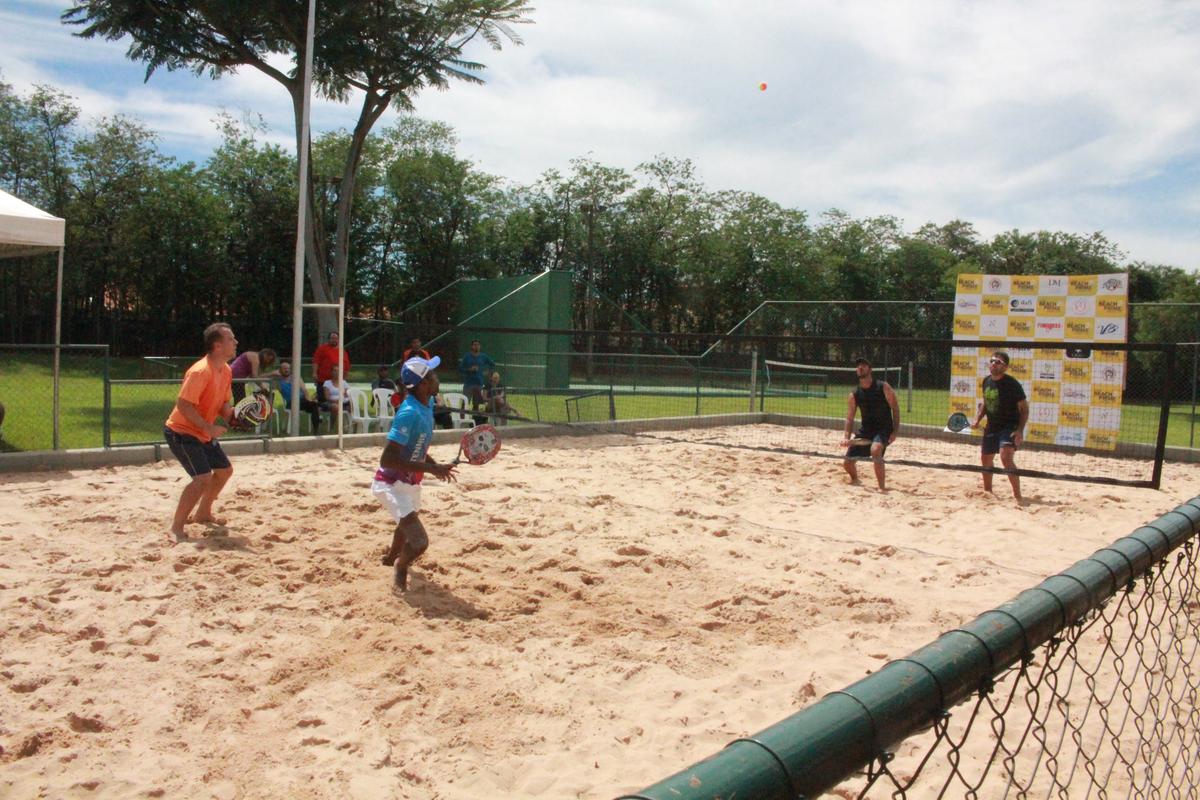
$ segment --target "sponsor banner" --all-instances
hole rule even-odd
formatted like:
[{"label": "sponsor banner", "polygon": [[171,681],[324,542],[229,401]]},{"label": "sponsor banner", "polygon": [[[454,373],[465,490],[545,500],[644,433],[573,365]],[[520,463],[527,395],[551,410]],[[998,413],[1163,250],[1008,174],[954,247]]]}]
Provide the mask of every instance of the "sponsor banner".
[{"label": "sponsor banner", "polygon": [[[955,340],[1062,342],[1063,350],[1007,348],[1011,361],[1008,373],[1023,385],[1030,403],[1030,418],[1026,434],[1029,441],[1106,450],[1115,449],[1120,424],[1126,353],[1098,350],[1086,345],[1096,342],[1126,342],[1128,337],[1128,275],[1119,273],[1108,275],[1036,276],[1003,276],[964,274],[957,276],[954,329]],[[973,416],[981,392],[980,379],[989,374],[988,363],[992,348],[955,347],[952,354],[950,408]]]},{"label": "sponsor banner", "polygon": [[950,413],[964,413],[973,420],[974,416],[977,412],[978,408],[978,402],[974,396],[970,397],[959,397],[951,396],[950,401]]}]

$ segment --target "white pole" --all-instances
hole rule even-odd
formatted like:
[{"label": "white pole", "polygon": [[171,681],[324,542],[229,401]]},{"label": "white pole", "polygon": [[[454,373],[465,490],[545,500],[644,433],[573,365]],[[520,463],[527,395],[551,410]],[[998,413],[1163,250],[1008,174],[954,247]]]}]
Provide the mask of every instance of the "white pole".
[{"label": "white pole", "polygon": [[907,411],[911,413],[913,406],[913,390],[914,368],[914,364],[912,360],[909,360],[907,365],[908,369],[907,380]]},{"label": "white pole", "polygon": [[343,409],[349,393],[348,377],[345,373],[344,364],[345,357],[344,342],[344,296],[338,299],[338,334],[339,338],[338,355],[338,372],[340,377],[339,396],[336,411],[338,423],[338,450],[344,450],[343,435],[344,422],[343,417]]},{"label": "white pole", "polygon": [[57,450],[60,446],[60,361],[61,339],[61,316],[63,281],[63,258],[64,248],[60,247],[58,251],[58,257],[56,291],[55,340],[53,371],[53,449]]},{"label": "white pole", "polygon": [[305,235],[307,216],[307,197],[309,141],[309,120],[316,0],[309,0],[303,73],[303,88],[301,132],[298,142],[298,157],[299,163],[297,228],[294,269],[292,355],[294,372],[290,402],[289,436],[299,436],[300,386],[302,378],[302,336],[305,252]]}]

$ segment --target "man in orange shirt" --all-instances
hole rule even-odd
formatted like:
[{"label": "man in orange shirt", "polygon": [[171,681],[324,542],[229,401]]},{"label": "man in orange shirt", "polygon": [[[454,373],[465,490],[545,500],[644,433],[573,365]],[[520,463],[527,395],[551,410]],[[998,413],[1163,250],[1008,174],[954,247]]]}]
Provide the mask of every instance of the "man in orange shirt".
[{"label": "man in orange shirt", "polygon": [[[319,345],[313,354],[314,381],[316,388],[318,402],[322,403],[326,401],[323,384],[332,378],[332,370],[338,363],[339,338],[337,332],[331,332],[328,337],[327,343]],[[348,352],[343,352],[343,360],[341,372],[343,378],[348,378],[351,366]]]},{"label": "man in orange shirt", "polygon": [[184,528],[194,507],[197,514],[189,521],[221,525],[225,521],[214,517],[212,505],[232,474],[232,468],[217,439],[228,429],[215,423],[217,416],[229,421],[232,415],[230,400],[233,373],[227,362],[236,355],[237,341],[230,326],[224,323],[214,323],[204,330],[204,340],[206,355],[187,369],[177,401],[165,424],[164,435],[171,450],[192,479],[182,492],[173,518],[171,530],[178,542],[187,538]]}]

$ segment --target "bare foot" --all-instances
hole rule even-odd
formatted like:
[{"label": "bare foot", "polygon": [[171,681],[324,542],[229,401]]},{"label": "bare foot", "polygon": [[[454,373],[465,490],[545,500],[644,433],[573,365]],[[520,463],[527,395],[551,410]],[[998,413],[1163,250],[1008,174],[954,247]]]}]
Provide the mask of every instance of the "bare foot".
[{"label": "bare foot", "polygon": [[862,481],[857,478],[848,478],[847,484],[853,486],[857,486],[862,485]]},{"label": "bare foot", "polygon": [[393,554],[389,551],[386,551],[381,559],[381,564],[384,566],[393,566],[396,560],[397,556]]},{"label": "bare foot", "polygon": [[408,587],[407,574],[407,568],[397,564],[394,568],[394,576],[392,589],[393,593],[402,594],[406,592]]},{"label": "bare foot", "polygon": [[178,543],[183,542],[188,540],[188,537],[185,531],[181,530],[178,531],[172,530],[169,535],[173,537],[174,543]]},{"label": "bare foot", "polygon": [[211,514],[203,515],[197,514],[190,518],[188,522],[203,524],[222,526],[226,526],[227,522],[227,519],[215,516]]}]

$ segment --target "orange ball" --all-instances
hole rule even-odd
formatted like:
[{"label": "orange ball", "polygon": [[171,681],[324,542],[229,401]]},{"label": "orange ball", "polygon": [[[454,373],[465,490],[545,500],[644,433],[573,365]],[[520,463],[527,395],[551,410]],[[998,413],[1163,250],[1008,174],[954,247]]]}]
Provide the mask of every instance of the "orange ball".
[{"label": "orange ball", "polygon": [[765,82],[761,82],[759,86],[760,91],[766,91],[768,84]]}]

